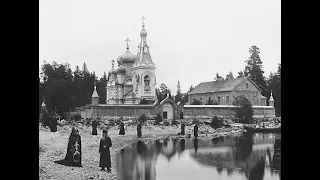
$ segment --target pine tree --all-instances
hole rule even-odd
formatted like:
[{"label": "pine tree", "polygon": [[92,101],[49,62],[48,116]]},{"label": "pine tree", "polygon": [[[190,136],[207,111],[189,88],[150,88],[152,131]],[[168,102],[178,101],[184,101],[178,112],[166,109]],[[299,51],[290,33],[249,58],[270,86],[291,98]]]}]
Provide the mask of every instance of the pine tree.
[{"label": "pine tree", "polygon": [[104,71],[103,77],[101,77],[99,81],[97,83],[97,92],[99,96],[99,104],[105,104],[106,102],[106,92],[107,80],[107,76],[105,72]]},{"label": "pine tree", "polygon": [[245,77],[244,72],[242,71],[238,71],[238,75],[237,78]]},{"label": "pine tree", "polygon": [[250,79],[261,89],[262,93],[263,96],[267,96],[266,87],[266,81],[263,75],[264,72],[262,67],[262,63],[261,59],[259,55],[260,54],[259,49],[258,47],[254,45],[250,48],[249,49],[250,56],[248,60],[244,61],[248,64],[246,65],[244,73],[246,77],[247,75],[245,74],[250,74]]}]

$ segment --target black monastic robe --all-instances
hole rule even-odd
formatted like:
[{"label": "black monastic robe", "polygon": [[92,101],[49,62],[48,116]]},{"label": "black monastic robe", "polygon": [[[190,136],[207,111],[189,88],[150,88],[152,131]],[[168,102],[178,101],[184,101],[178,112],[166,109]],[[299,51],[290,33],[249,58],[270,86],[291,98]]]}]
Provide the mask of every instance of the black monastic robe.
[{"label": "black monastic robe", "polygon": [[198,137],[198,126],[197,123],[194,127],[194,137]]},{"label": "black monastic robe", "polygon": [[[79,135],[71,135],[69,138],[69,140],[67,148],[67,152],[65,158],[62,160],[56,161],[54,162],[62,165],[71,166],[73,166],[82,167],[81,162],[82,158],[81,145],[81,136]],[[77,141],[79,142],[79,146],[80,160],[78,162],[74,162],[73,159],[73,148],[75,144],[76,140]]]},{"label": "black monastic robe", "polygon": [[95,119],[93,122],[92,120],[92,135],[97,135],[97,129],[98,123]]},{"label": "black monastic robe", "polygon": [[125,135],[125,130],[123,121],[120,125],[119,135]]},{"label": "black monastic robe", "polygon": [[137,127],[137,136],[140,137],[142,136],[141,125],[141,123],[139,123]]},{"label": "black monastic robe", "polygon": [[99,148],[100,158],[99,167],[105,168],[103,167],[111,168],[111,161],[110,152],[109,148],[112,146],[112,142],[110,138],[110,137],[105,138],[107,139],[101,139],[100,142]]}]

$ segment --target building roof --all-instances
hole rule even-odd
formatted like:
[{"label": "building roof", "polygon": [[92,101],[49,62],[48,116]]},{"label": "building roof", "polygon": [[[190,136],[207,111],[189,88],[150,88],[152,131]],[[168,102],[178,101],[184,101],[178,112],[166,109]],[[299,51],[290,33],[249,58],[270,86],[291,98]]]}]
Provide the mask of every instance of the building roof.
[{"label": "building roof", "polygon": [[245,77],[240,77],[242,78],[237,78],[233,79],[216,81],[205,82],[201,83],[192,90],[189,94],[195,94],[212,92],[225,91],[231,91],[234,89],[242,82],[247,78]]}]

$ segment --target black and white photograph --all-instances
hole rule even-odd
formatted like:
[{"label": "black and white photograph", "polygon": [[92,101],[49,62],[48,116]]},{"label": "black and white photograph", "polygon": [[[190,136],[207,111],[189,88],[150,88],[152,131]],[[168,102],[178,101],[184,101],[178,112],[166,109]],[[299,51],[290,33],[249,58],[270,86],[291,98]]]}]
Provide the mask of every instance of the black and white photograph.
[{"label": "black and white photograph", "polygon": [[92,0],[39,0],[39,180],[206,180],[281,180],[281,1],[276,0]]}]

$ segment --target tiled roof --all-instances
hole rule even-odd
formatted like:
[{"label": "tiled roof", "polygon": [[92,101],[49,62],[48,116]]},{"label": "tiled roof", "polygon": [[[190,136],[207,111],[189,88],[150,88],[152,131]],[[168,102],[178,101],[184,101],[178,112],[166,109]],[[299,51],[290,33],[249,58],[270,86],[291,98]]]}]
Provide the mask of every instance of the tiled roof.
[{"label": "tiled roof", "polygon": [[205,82],[201,83],[192,90],[189,94],[207,93],[210,92],[228,91],[231,91],[241,83],[246,77],[241,77],[243,78],[238,78],[226,80],[216,81]]}]

